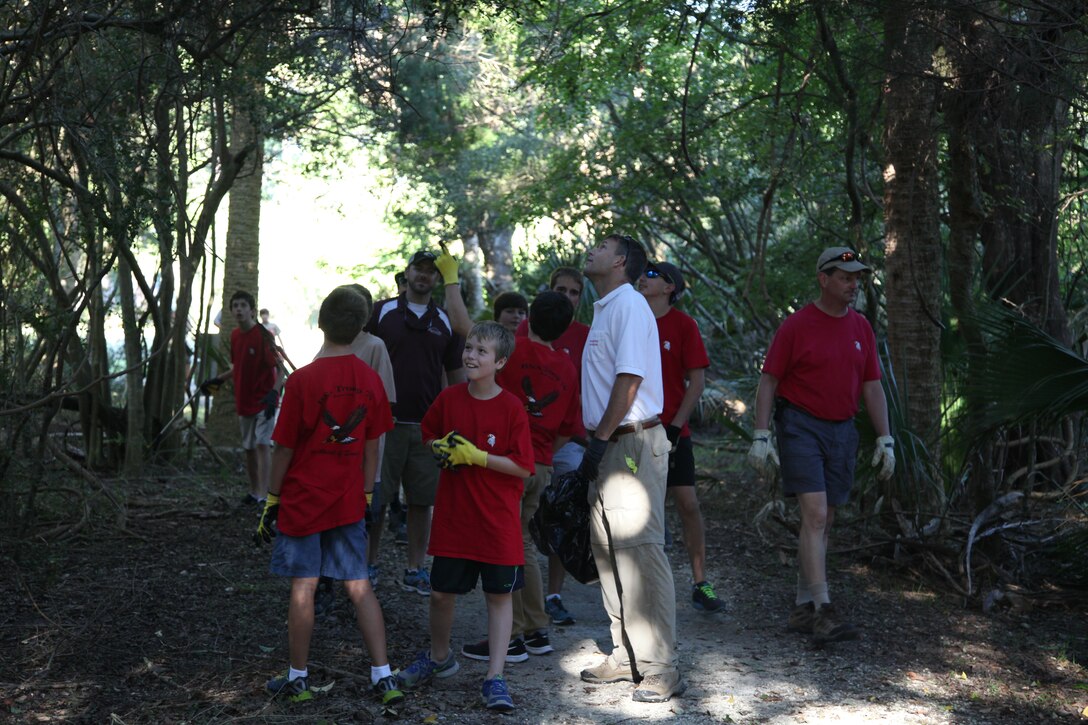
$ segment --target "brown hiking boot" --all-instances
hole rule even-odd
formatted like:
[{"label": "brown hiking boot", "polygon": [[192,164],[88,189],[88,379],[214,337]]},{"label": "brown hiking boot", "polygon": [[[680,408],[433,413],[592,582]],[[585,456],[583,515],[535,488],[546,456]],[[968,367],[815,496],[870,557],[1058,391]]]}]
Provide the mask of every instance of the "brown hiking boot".
[{"label": "brown hiking boot", "polygon": [[839,621],[831,604],[824,604],[816,610],[812,626],[815,641],[819,644],[857,639],[859,635],[857,628],[851,623]]},{"label": "brown hiking boot", "polygon": [[787,631],[805,634],[812,634],[815,615],[815,608],[813,602],[807,602],[807,603],[796,605],[790,614],[787,626]]},{"label": "brown hiking boot", "polygon": [[648,675],[638,684],[632,696],[633,700],[637,702],[657,703],[666,702],[675,696],[679,696],[686,690],[686,684],[677,670],[665,673]]},{"label": "brown hiking boot", "polygon": [[615,665],[611,657],[607,657],[599,666],[582,670],[580,676],[582,681],[594,684],[603,684],[623,681],[634,682],[630,667],[619,667]]}]

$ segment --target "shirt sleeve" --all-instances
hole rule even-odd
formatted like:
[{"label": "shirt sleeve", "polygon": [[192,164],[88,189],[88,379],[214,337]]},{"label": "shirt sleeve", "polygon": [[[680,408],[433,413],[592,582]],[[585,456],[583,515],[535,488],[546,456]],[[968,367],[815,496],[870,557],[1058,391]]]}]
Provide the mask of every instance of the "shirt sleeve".
[{"label": "shirt sleeve", "polygon": [[691,316],[685,319],[684,342],[682,354],[682,363],[684,370],[700,369],[709,367],[710,361],[697,323]]},{"label": "shirt sleeve", "polygon": [[433,440],[441,437],[449,431],[440,431],[444,417],[442,412],[447,393],[450,388],[446,388],[439,394],[429,407],[424,416],[421,423],[421,433],[423,441]]},{"label": "shirt sleeve", "polygon": [[[643,297],[636,292],[637,299],[615,301],[623,304],[611,319],[612,328],[609,332],[611,339],[616,343],[614,368],[616,374],[632,374],[644,379],[648,373],[647,363],[648,352],[657,350],[657,343],[652,339],[656,334],[656,323]],[[640,303],[645,310],[639,308]]]}]

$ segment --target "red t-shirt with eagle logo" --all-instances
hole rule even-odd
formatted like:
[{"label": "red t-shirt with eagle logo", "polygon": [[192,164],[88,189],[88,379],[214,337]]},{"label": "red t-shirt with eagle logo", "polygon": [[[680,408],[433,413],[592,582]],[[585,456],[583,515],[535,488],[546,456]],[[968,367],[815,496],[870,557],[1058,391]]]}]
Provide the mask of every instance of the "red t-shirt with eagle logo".
[{"label": "red t-shirt with eagle logo", "polygon": [[365,484],[362,467],[366,441],[376,439],[394,427],[390,407],[379,375],[354,354],[317,359],[300,368],[287,379],[280,414],[273,436],[276,445],[293,450],[293,455],[282,484],[277,525],[282,534],[304,536],[360,521],[365,515]]},{"label": "red t-shirt with eagle logo", "polygon": [[[474,465],[467,465],[454,470],[442,469],[436,494],[428,554],[502,565],[524,565],[520,515],[523,479]],[[424,441],[439,439],[454,429],[479,449],[488,453],[507,457],[531,473],[534,469],[534,459],[527,412],[517,397],[505,390],[487,401],[473,398],[466,382],[443,389],[422,420],[422,437]]]},{"label": "red t-shirt with eagle logo", "polygon": [[568,355],[531,340],[527,337],[517,337],[515,351],[496,377],[498,383],[521,400],[528,414],[534,451],[535,461],[544,465],[552,465],[555,439],[559,436],[581,435],[581,410],[578,386],[578,376]]}]

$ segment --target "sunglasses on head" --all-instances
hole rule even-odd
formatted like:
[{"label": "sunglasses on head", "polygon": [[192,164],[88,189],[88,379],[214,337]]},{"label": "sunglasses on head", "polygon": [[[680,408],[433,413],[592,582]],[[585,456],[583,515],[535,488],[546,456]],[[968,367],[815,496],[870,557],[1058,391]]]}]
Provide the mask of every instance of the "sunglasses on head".
[{"label": "sunglasses on head", "polygon": [[835,266],[843,262],[847,263],[856,261],[861,262],[859,253],[852,252],[845,252],[826,261],[820,268],[820,272],[831,266]]}]

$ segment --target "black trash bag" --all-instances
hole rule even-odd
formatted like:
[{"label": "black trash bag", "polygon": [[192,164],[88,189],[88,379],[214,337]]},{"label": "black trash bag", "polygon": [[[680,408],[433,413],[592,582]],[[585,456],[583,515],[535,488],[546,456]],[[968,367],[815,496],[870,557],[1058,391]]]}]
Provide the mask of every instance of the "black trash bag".
[{"label": "black trash bag", "polygon": [[588,501],[589,482],[576,470],[560,475],[553,484],[545,488],[540,499],[540,505],[530,522],[530,533],[536,545],[544,555],[557,555],[568,573],[584,585],[598,581],[599,577],[590,544],[590,507]]}]

